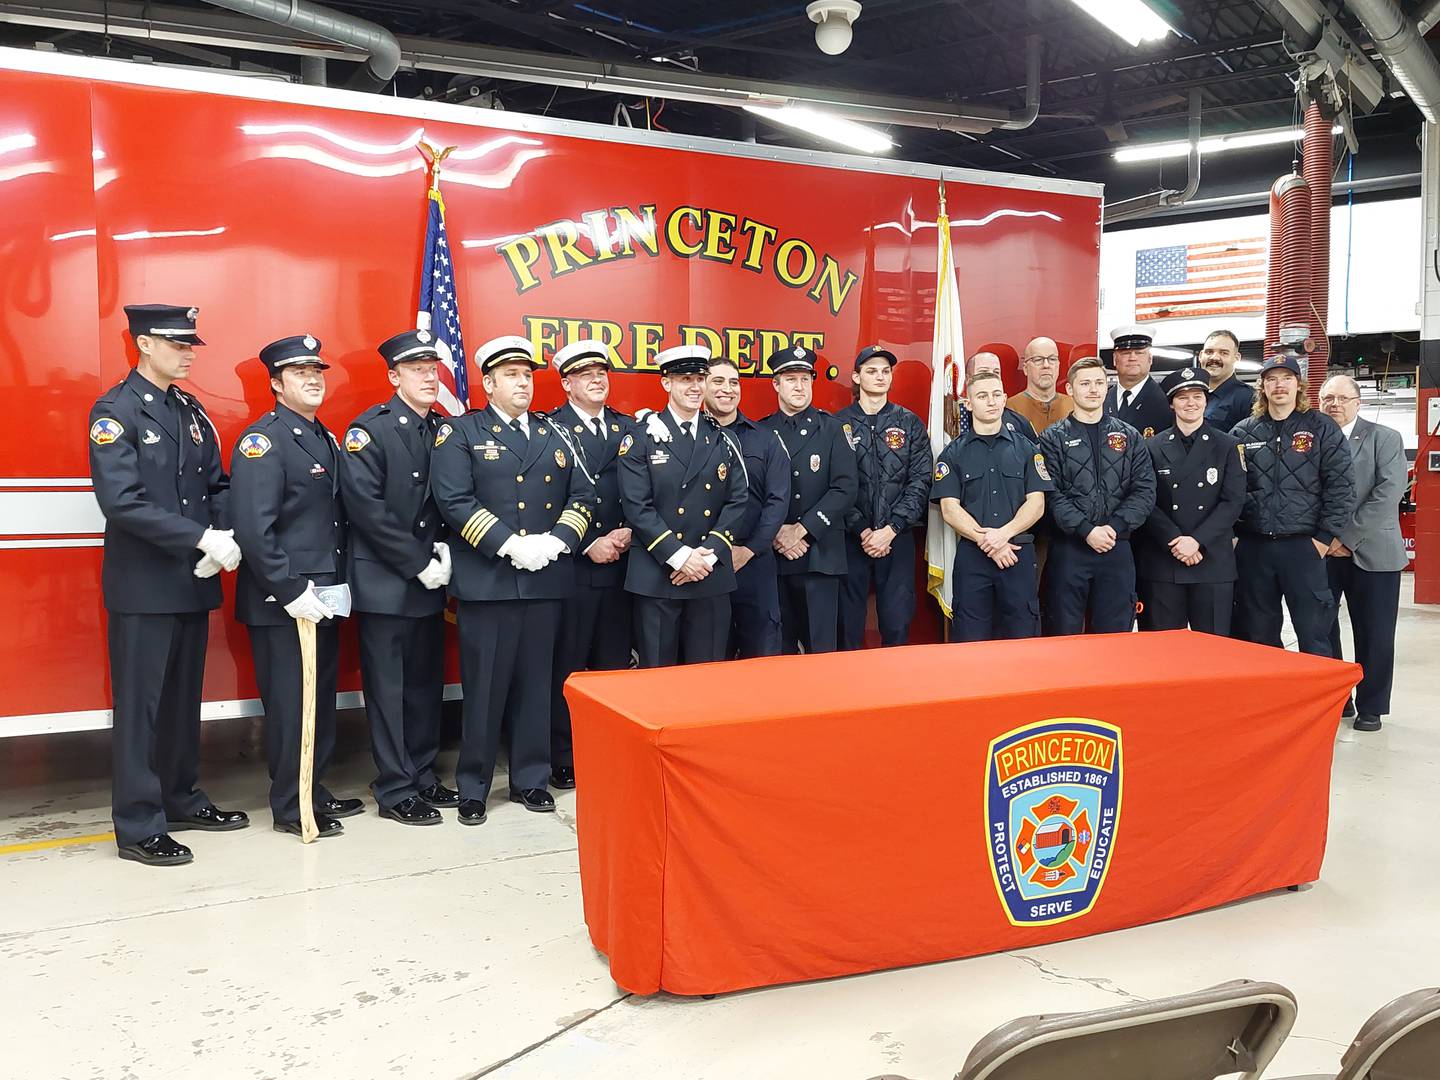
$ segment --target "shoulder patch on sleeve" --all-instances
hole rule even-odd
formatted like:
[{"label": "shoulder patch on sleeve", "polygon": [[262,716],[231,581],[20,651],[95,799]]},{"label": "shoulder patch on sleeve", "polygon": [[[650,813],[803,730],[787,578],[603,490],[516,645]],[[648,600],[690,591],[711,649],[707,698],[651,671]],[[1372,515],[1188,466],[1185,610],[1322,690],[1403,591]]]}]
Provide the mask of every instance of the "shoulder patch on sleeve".
[{"label": "shoulder patch on sleeve", "polygon": [[239,446],[239,451],[245,458],[256,459],[264,456],[271,448],[271,441],[264,435],[257,432],[251,432],[242,437]]},{"label": "shoulder patch on sleeve", "polygon": [[344,445],[347,452],[356,453],[368,446],[372,440],[368,432],[359,427],[352,427],[347,430]]},{"label": "shoulder patch on sleeve", "polygon": [[1044,456],[1040,453],[1033,454],[1033,460],[1037,474],[1043,481],[1050,482],[1051,478],[1046,467]]},{"label": "shoulder patch on sleeve", "polygon": [[113,418],[101,417],[93,423],[89,433],[90,440],[98,445],[107,445],[114,442],[125,430],[122,424]]},{"label": "shoulder patch on sleeve", "polygon": [[437,430],[434,445],[437,448],[443,445],[454,430],[450,424],[446,423],[441,425]]},{"label": "shoulder patch on sleeve", "polygon": [[633,445],[634,441],[633,435],[626,434],[621,441],[617,452],[618,456],[625,456],[629,451]]},{"label": "shoulder patch on sleeve", "polygon": [[937,463],[934,473],[934,481],[939,482],[949,475],[950,469],[949,465],[944,460]]}]

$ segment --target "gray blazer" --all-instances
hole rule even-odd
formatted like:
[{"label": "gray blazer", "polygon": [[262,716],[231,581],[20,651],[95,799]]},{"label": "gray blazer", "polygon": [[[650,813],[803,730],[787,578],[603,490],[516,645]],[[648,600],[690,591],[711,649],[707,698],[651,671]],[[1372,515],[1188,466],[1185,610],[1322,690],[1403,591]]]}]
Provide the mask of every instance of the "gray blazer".
[{"label": "gray blazer", "polygon": [[1357,569],[1374,572],[1399,571],[1407,567],[1407,559],[1399,524],[1399,505],[1406,484],[1408,467],[1401,436],[1391,428],[1358,418],[1347,443],[1354,460],[1357,502],[1350,522],[1340,533],[1340,540],[1352,551]]}]

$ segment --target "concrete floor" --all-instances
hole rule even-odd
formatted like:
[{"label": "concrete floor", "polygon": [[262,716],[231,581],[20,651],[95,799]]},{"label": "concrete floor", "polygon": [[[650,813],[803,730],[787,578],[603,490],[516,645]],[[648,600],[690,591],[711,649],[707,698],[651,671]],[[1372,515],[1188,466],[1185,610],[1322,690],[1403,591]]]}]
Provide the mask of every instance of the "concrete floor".
[{"label": "concrete floor", "polygon": [[[1342,727],[1336,750],[1329,849],[1321,882],[1298,893],[1276,893],[1166,923],[1019,952],[700,1000],[627,996],[612,983],[582,924],[572,793],[560,793],[556,815],[536,815],[493,799],[487,825],[409,830],[369,814],[346,822],[345,837],[307,847],[270,831],[257,724],[243,721],[206,724],[203,779],[217,803],[247,809],[258,826],[237,834],[183,834],[198,856],[189,868],[151,869],[119,861],[107,839],[0,856],[0,1013],[6,1033],[0,1078],[311,1078],[351,1080],[379,1077],[629,1080],[711,1080],[787,1078],[948,1080],[975,1041],[993,1027],[1018,1015],[1102,1007],[1190,990],[1239,977],[1277,980],[1299,996],[1299,1024],[1269,1072],[1273,1077],[1331,1069],[1368,1013],[1403,992],[1440,983],[1440,933],[1435,922],[1440,810],[1440,609],[1414,607],[1406,581],[1394,710],[1381,733],[1364,735]],[[21,842],[101,835],[108,830],[107,735],[89,733],[0,741],[0,850]],[[346,715],[331,785],[339,795],[361,794],[371,776],[361,716]]]}]

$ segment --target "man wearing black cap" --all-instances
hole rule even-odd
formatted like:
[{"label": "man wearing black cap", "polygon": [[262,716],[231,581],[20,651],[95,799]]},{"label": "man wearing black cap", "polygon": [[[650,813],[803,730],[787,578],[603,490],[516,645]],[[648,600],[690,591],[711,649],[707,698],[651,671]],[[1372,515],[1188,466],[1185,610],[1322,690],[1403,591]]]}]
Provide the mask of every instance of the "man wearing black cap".
[{"label": "man wearing black cap", "polygon": [[773,544],[780,557],[777,566],[781,596],[783,652],[827,653],[837,648],[840,583],[846,573],[845,521],[858,493],[857,461],[838,418],[813,406],[816,354],[801,345],[777,353],[767,358],[780,408],[762,422],[776,432],[791,458],[791,500],[789,512]]},{"label": "man wearing black cap", "polygon": [[1040,439],[1040,449],[1055,490],[1049,501],[1056,529],[1042,581],[1044,630],[1047,635],[1129,632],[1135,620],[1135,566],[1129,538],[1144,524],[1155,502],[1155,477],[1148,450],[1136,429],[1114,416],[1103,416],[1106,381],[1103,366],[1097,357],[1081,358],[1070,365],[1066,389],[1075,403],[1072,415],[1047,429]]},{"label": "man wearing black cap", "polygon": [[595,514],[574,561],[576,593],[562,603],[551,703],[551,785],[562,790],[576,784],[569,708],[562,689],[568,676],[576,671],[627,669],[632,653],[632,607],[624,582],[632,532],[624,519],[620,502],[617,453],[622,439],[636,430],[632,418],[609,407],[610,379],[610,348],[598,341],[582,338],[560,349],[553,359],[568,401],[548,415],[558,432],[576,448],[595,487]]},{"label": "man wearing black cap", "polygon": [[935,467],[931,500],[939,503],[943,519],[958,536],[953,566],[952,640],[961,642],[1034,637],[1039,633],[1037,568],[1032,529],[1044,513],[1046,492],[1054,490],[1042,456],[1030,442],[1001,422],[1006,397],[999,373],[985,371],[968,379],[966,390],[972,425],[944,448]]},{"label": "man wearing black cap", "polygon": [[873,578],[877,618],[882,646],[907,645],[916,603],[914,528],[924,521],[934,464],[927,429],[917,414],[889,401],[896,356],[878,345],[866,347],[857,355],[852,379],[857,389],[856,401],[836,414],[858,463],[858,493],[854,505],[845,513],[847,570],[841,593],[841,647],[852,650],[863,646],[868,598]]},{"label": "man wearing black cap", "polygon": [[338,640],[331,609],[316,595],[316,588],[345,582],[346,519],[339,482],[340,454],[335,438],[316,417],[326,386],[319,339],[307,334],[276,340],[260,351],[276,404],[246,427],[232,454],[232,501],[236,538],[246,558],[237,582],[236,618],[247,627],[252,646],[256,678],[266,717],[266,747],[271,783],[269,800],[276,830],[300,835],[299,780],[302,720],[302,662],[296,619],[317,623],[315,671],[314,809],[321,838],[344,833],[340,819],[363,812],[361,799],[337,799],[321,783],[334,749]]},{"label": "man wearing black cap", "polygon": [[640,431],[624,437],[618,449],[620,493],[625,517],[634,532],[635,549],[627,565],[626,588],[634,598],[637,634],[636,649],[641,668],[716,661],[725,658],[730,628],[730,596],[735,587],[732,551],[747,502],[746,470],[732,443],[701,410],[710,355],[706,346],[692,345],[667,349],[656,357],[668,403],[648,421],[663,425],[670,439]]},{"label": "man wearing black cap", "polygon": [[429,495],[429,453],[439,421],[432,409],[439,393],[439,354],[431,331],[420,329],[401,332],[377,346],[395,394],[357,416],[346,431],[340,480],[351,531],[349,578],[358,619],[362,681],[377,776],[370,786],[382,816],[406,825],[440,824],[439,806],[457,806],[459,794],[440,783],[434,768],[440,741],[444,672],[444,587],[450,579],[450,556],[438,510]]},{"label": "man wearing black cap", "polygon": [[736,527],[732,558],[736,573],[736,589],[732,595],[731,632],[725,655],[749,658],[781,654],[781,615],[773,540],[788,511],[790,499],[790,460],[774,431],[745,416],[740,409],[742,380],[735,362],[721,357],[711,358],[705,385],[705,411],[721,429],[721,434],[735,442],[732,448],[743,461],[747,484],[747,500],[744,516]]},{"label": "man wearing black cap", "polygon": [[1106,394],[1104,411],[1106,416],[1114,416],[1132,426],[1146,439],[1171,426],[1173,418],[1164,394],[1150,377],[1153,360],[1151,352],[1152,336],[1136,326],[1125,326],[1112,331],[1114,369],[1117,375],[1117,384]]},{"label": "man wearing black cap", "polygon": [[1141,605],[1139,620],[1142,630],[1189,629],[1224,636],[1229,635],[1235,578],[1234,527],[1244,502],[1246,478],[1236,439],[1205,421],[1209,388],[1208,374],[1195,366],[1173,371],[1162,381],[1162,389],[1170,401],[1176,423],[1147,441],[1157,479],[1156,505],[1136,537],[1137,590]]},{"label": "man wearing black cap", "polygon": [[229,480],[222,466],[215,429],[197,399],[173,385],[188,376],[198,338],[195,308],[149,304],[126,306],[129,330],[140,357],[134,371],[96,401],[90,416],[89,455],[95,495],[106,521],[102,574],[112,685],[112,812],[119,857],[149,865],[190,863],[193,853],[168,835],[185,829],[220,831],[244,828],[249,820],[243,812],[220,810],[196,787],[201,700],[210,611],[221,605],[220,569],[235,570],[241,554],[229,531]]},{"label": "man wearing black cap", "polygon": [[1324,562],[1332,542],[1348,526],[1356,497],[1352,457],[1341,429],[1331,418],[1310,408],[1299,363],[1293,355],[1275,355],[1262,365],[1260,392],[1252,417],[1237,424],[1232,433],[1241,444],[1246,464],[1247,493],[1237,529],[1238,599],[1236,637],[1282,648],[1281,598],[1289,611],[1301,652],[1331,656],[1330,630],[1337,613]]},{"label": "man wearing black cap", "polygon": [[556,804],[545,786],[550,778],[551,702],[555,656],[562,602],[575,594],[574,556],[580,552],[596,515],[594,489],[581,461],[547,416],[530,412],[536,368],[543,366],[528,339],[508,334],[482,344],[475,355],[489,404],[440,425],[435,438],[430,473],[431,490],[444,519],[454,532],[450,594],[458,601],[463,711],[462,742],[456,776],[460,795],[459,820],[468,825],[483,824],[502,732],[508,732],[509,800],[535,812],[552,812]]}]

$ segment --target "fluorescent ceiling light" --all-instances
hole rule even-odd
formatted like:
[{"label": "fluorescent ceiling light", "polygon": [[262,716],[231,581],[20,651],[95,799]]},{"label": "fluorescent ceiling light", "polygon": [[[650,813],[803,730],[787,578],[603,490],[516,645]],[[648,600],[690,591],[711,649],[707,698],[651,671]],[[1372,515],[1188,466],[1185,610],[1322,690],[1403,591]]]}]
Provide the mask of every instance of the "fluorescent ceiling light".
[{"label": "fluorescent ceiling light", "polygon": [[1148,40],[1161,40],[1174,31],[1169,24],[1141,0],[1072,0],[1076,5],[1134,47]]},{"label": "fluorescent ceiling light", "polygon": [[764,106],[747,104],[743,106],[746,111],[775,123],[791,127],[823,140],[842,145],[861,152],[873,154],[883,153],[893,148],[894,141],[882,132],[863,124],[803,106]]},{"label": "fluorescent ceiling light", "polygon": [[[1304,137],[1304,128],[1287,128],[1206,138],[1200,140],[1199,147],[1202,154],[1296,142]],[[1115,160],[1121,162],[1150,161],[1171,158],[1183,158],[1189,154],[1189,141],[1175,141],[1122,148],[1114,153]],[[1342,134],[1343,129],[1339,124],[1332,127],[1332,133],[1336,135]]]}]

